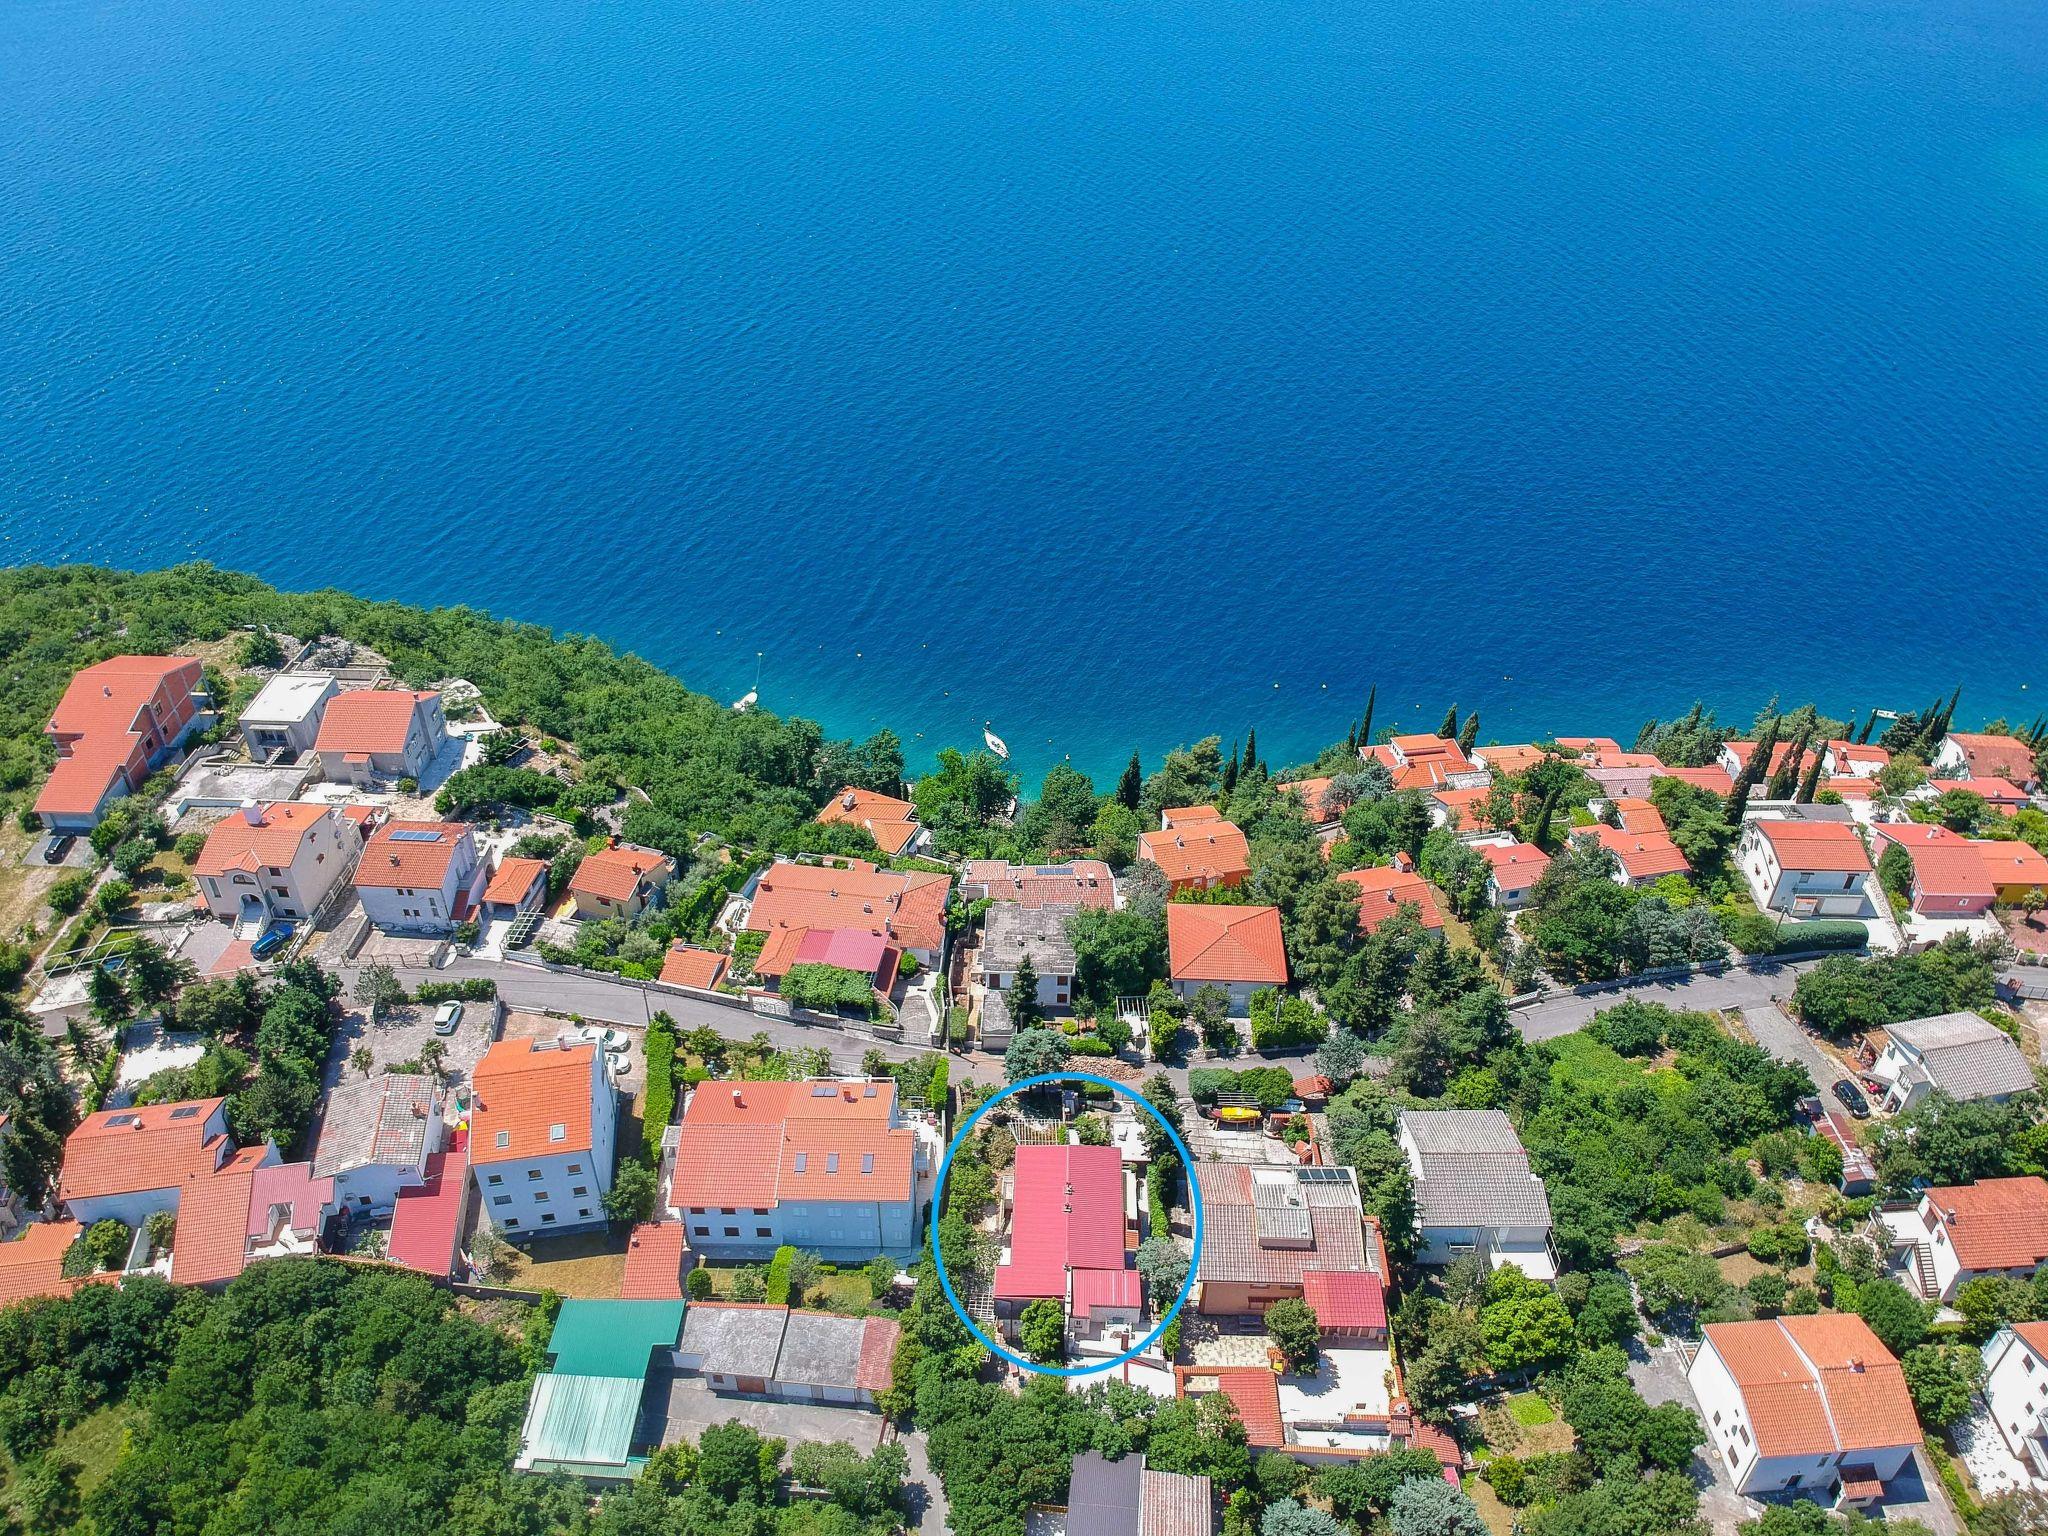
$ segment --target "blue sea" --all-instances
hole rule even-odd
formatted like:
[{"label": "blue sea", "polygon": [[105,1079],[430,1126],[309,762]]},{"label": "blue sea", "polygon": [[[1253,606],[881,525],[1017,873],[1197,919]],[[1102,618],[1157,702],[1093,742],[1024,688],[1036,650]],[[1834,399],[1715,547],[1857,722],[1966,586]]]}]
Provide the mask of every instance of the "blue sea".
[{"label": "blue sea", "polygon": [[1482,712],[1481,739],[1634,730],[1701,697],[1744,720],[1773,693],[1840,711],[1912,706],[1963,682],[1965,719],[2048,707],[2048,5],[2028,0],[592,0],[11,0],[0,8],[0,559],[155,565],[202,557],[277,581],[488,610],[602,636],[729,700],[760,678],[763,703],[854,734],[893,724],[918,758],[994,723],[1031,776],[1060,758],[1106,776],[1131,752],[1251,729],[1276,763],[1341,737],[1377,683],[1380,722],[1433,729],[1448,704]]}]

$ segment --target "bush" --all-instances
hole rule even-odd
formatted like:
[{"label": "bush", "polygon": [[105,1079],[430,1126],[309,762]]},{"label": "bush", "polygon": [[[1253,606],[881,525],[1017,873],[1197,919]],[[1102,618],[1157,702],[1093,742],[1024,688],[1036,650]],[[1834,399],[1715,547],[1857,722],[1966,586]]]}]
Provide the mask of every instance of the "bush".
[{"label": "bush", "polygon": [[876,1006],[869,977],[842,967],[812,963],[793,965],[780,982],[779,994],[793,1005],[832,1014],[847,1008],[868,1016]]},{"label": "bush", "polygon": [[691,1269],[688,1273],[685,1286],[688,1297],[693,1300],[707,1300],[713,1295],[714,1286],[710,1271],[700,1266]]},{"label": "bush", "polygon": [[1328,1035],[1328,1025],[1305,999],[1294,995],[1283,995],[1272,989],[1265,989],[1253,994],[1249,1009],[1252,1042],[1255,1050],[1274,1050],[1321,1043]]},{"label": "bush", "polygon": [[797,1250],[791,1245],[784,1245],[777,1248],[767,1269],[764,1283],[766,1299],[770,1304],[785,1305],[790,1299],[791,1270],[796,1258]]},{"label": "bush", "polygon": [[53,911],[62,914],[71,914],[79,909],[91,888],[93,877],[88,871],[73,870],[62,876],[51,885],[46,897]]},{"label": "bush", "polygon": [[478,977],[453,981],[423,982],[414,990],[413,1000],[419,1003],[431,1005],[453,1000],[468,1001],[494,1001],[498,995],[495,980]]},{"label": "bush", "polygon": [[195,863],[203,851],[207,838],[207,834],[197,831],[189,831],[178,836],[173,843],[174,850],[180,859],[189,865]]},{"label": "bush", "polygon": [[1845,919],[1817,919],[1804,922],[1785,924],[1779,934],[1776,953],[1795,953],[1814,950],[1853,951],[1867,947],[1869,934],[1867,925],[1861,921]]},{"label": "bush", "polygon": [[642,1124],[645,1149],[649,1161],[658,1167],[662,1154],[662,1140],[674,1111],[676,1099],[674,1078],[677,1044],[674,1023],[664,1011],[655,1015],[645,1036],[646,1086],[642,1100]]}]

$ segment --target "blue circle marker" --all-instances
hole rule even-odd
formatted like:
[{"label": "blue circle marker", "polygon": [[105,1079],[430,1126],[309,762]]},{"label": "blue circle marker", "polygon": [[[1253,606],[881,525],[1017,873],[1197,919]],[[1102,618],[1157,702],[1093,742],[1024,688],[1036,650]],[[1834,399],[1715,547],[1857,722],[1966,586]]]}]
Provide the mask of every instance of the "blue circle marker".
[{"label": "blue circle marker", "polygon": [[[1009,1085],[980,1105],[960,1126],[942,1158],[933,1197],[931,1234],[935,1264],[944,1294],[958,1317],[980,1342],[998,1356],[1027,1372],[1062,1377],[1081,1377],[1109,1370],[1129,1361],[1153,1345],[1186,1304],[1196,1280],[1203,1237],[1203,1208],[1190,1152],[1181,1135],[1149,1101],[1126,1085],[1078,1071],[1036,1075]],[[968,1314],[953,1289],[941,1248],[939,1215],[954,1155],[981,1118],[1008,1097],[1038,1086],[1077,1081],[1092,1084],[1129,1098],[1162,1126],[1177,1152],[1186,1173],[1193,1218],[1193,1247],[1185,1279],[1176,1300],[1148,1335],[1129,1349],[1111,1359],[1084,1366],[1052,1366],[1024,1359],[989,1336]]]}]

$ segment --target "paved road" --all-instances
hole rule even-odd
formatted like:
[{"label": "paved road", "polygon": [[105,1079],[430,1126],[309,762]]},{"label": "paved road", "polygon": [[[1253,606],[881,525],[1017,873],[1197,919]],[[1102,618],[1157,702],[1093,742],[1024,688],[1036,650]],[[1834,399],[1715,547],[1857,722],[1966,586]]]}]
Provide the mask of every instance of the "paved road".
[{"label": "paved road", "polygon": [[1769,1004],[1774,996],[1789,995],[1798,975],[1818,962],[1804,960],[1755,970],[1730,970],[1717,974],[1700,973],[1681,979],[1624,986],[1587,996],[1565,995],[1516,1011],[1515,1022],[1524,1039],[1535,1043],[1577,1031],[1598,1012],[1628,1000],[1662,1003],[1675,1009],[1751,1008]]},{"label": "paved road", "polygon": [[1850,1111],[1829,1086],[1844,1075],[1842,1067],[1819,1048],[1807,1032],[1779,1007],[1767,1001],[1745,1007],[1744,1019],[1758,1043],[1780,1061],[1804,1066],[1812,1076],[1824,1103],[1830,1111],[1848,1116]]}]

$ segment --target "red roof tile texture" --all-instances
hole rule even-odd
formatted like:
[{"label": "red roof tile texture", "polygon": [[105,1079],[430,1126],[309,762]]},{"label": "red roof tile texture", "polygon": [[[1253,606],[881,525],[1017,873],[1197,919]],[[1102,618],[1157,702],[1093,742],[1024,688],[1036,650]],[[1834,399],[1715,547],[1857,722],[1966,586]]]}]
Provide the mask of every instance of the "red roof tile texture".
[{"label": "red roof tile texture", "polygon": [[1860,1317],[1839,1313],[1709,1325],[1704,1333],[1743,1394],[1760,1454],[1767,1456],[1799,1456],[1868,1451],[1920,1444],[1921,1433],[1899,1364]]},{"label": "red roof tile texture", "polygon": [[1432,932],[1443,928],[1443,917],[1437,905],[1433,888],[1418,874],[1385,866],[1343,872],[1337,876],[1339,882],[1354,888],[1359,892],[1359,925],[1366,932],[1373,932],[1404,905],[1413,905],[1423,928]]},{"label": "red roof tile texture", "polygon": [[911,1197],[917,1134],[907,1126],[891,1126],[896,1091],[893,1082],[755,1082],[709,1081],[692,1093],[681,1126],[670,1204],[680,1208],[768,1208],[781,1201],[902,1201]]},{"label": "red roof tile texture", "polygon": [[217,1171],[189,1176],[181,1193],[172,1248],[171,1279],[177,1283],[197,1286],[224,1283],[237,1277],[247,1265],[251,1192],[256,1169],[270,1153],[266,1147],[243,1148]]},{"label": "red roof tile texture", "polygon": [[308,832],[328,821],[333,809],[325,805],[293,802],[272,804],[255,809],[259,820],[252,823],[242,811],[235,812],[212,829],[194,869],[199,876],[216,876],[238,871],[253,873],[264,867],[290,866]]},{"label": "red roof tile texture", "polygon": [[1315,1314],[1319,1324],[1324,1330],[1378,1330],[1387,1327],[1384,1284],[1380,1276],[1372,1273],[1310,1270],[1302,1276],[1303,1299]]},{"label": "red roof tile texture", "polygon": [[832,866],[779,862],[762,874],[746,920],[749,930],[769,932],[782,928],[855,929],[884,933],[911,949],[936,951],[943,942],[945,901],[951,885],[950,874],[917,871],[902,873],[881,870],[866,861],[850,860]]},{"label": "red roof tile texture", "polygon": [[883,854],[900,854],[914,839],[920,830],[915,806],[911,802],[867,789],[847,785],[812,819],[819,824],[848,824],[866,828]]},{"label": "red roof tile texture", "polygon": [[548,868],[547,861],[535,858],[504,857],[493,872],[482,896],[484,903],[513,905],[524,899],[532,889],[536,880],[544,878]]},{"label": "red roof tile texture", "polygon": [[[377,828],[368,838],[353,881],[357,888],[438,890],[443,888],[458,847],[473,834],[471,826],[461,823],[390,820]],[[429,840],[426,834],[439,834]]]},{"label": "red roof tile texture", "polygon": [[1986,1271],[2031,1267],[2048,1259],[2048,1182],[2034,1176],[1985,1179],[1968,1186],[1932,1188],[1923,1196],[1947,1232],[1959,1263],[1967,1270]]},{"label": "red roof tile texture", "polygon": [[508,1162],[592,1149],[593,1060],[598,1047],[590,1044],[543,1048],[541,1042],[522,1038],[501,1040],[492,1045],[472,1073],[475,1095],[470,1124],[472,1161],[479,1164]]},{"label": "red roof tile texture", "polygon": [[583,858],[570,879],[571,892],[590,895],[614,902],[627,902],[644,888],[652,888],[664,883],[674,864],[667,856],[655,850],[622,844],[602,849]]},{"label": "red roof tile texture", "polygon": [[1249,873],[1248,842],[1239,827],[1218,818],[1187,824],[1177,821],[1168,829],[1140,834],[1141,856],[1157,864],[1173,889],[1194,885],[1235,884]]},{"label": "red roof tile texture", "polygon": [[723,976],[727,966],[727,957],[722,953],[697,948],[678,941],[665,954],[659,979],[664,983],[707,990],[714,988]]},{"label": "red roof tile texture", "polygon": [[1750,823],[1771,845],[1781,866],[1786,870],[1846,873],[1864,872],[1872,868],[1869,857],[1854,829],[1846,823],[1764,819]]},{"label": "red roof tile texture", "polygon": [[[173,733],[183,725],[175,719],[200,682],[201,664],[193,658],[121,655],[82,669],[72,679],[46,727],[62,752],[34,806],[44,813],[83,815],[97,808],[117,777],[134,778],[149,755],[144,708],[163,691],[166,719],[161,723]],[[167,745],[158,735],[155,746]]]},{"label": "red roof tile texture", "polygon": [[621,1285],[621,1298],[628,1300],[662,1300],[681,1299],[683,1295],[682,1271],[689,1253],[683,1224],[674,1220],[636,1224],[630,1233]]},{"label": "red roof tile texture", "polygon": [[1968,764],[1971,777],[2000,777],[2023,787],[2038,778],[2034,766],[2034,756],[2023,741],[2011,736],[1991,734],[1950,732],[1946,740],[1961,750]]},{"label": "red roof tile texture", "polygon": [[1600,824],[1574,829],[1573,836],[1590,838],[1615,855],[1623,873],[1633,880],[1655,879],[1670,874],[1689,873],[1689,866],[1668,835],[1661,832],[1630,832]]},{"label": "red roof tile texture", "polygon": [[85,1229],[77,1221],[31,1222],[15,1237],[0,1244],[0,1307],[39,1296],[65,1297],[96,1278],[109,1279],[114,1277],[64,1277],[61,1270],[65,1252]]},{"label": "red roof tile texture", "polygon": [[205,1126],[226,1100],[215,1098],[100,1111],[88,1116],[67,1138],[59,1186],[59,1201],[182,1188],[194,1174],[211,1174],[230,1148],[225,1134],[208,1134]]},{"label": "red roof tile texture", "polygon": [[438,697],[435,693],[380,689],[358,689],[338,693],[327,703],[315,743],[315,751],[365,757],[376,754],[391,755],[402,754],[418,704]]},{"label": "red roof tile texture", "polygon": [[1279,914],[1276,907],[1169,903],[1167,908],[1170,973],[1174,980],[1202,982],[1241,982],[1277,986],[1287,984],[1288,972]]}]

